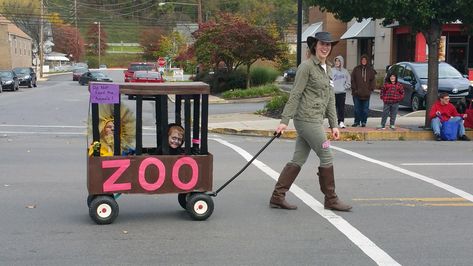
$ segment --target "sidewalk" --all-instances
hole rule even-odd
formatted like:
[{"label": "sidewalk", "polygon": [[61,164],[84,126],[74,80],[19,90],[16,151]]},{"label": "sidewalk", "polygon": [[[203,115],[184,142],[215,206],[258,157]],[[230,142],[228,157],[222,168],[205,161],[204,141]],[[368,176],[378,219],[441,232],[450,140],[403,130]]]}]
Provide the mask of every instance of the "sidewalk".
[{"label": "sidewalk", "polygon": [[[350,127],[353,122],[353,118],[346,119],[345,123],[348,127],[344,129],[340,129],[341,133],[341,140],[346,141],[363,141],[386,140],[434,140],[433,134],[431,130],[424,130],[423,126],[425,123],[425,111],[418,111],[403,116],[399,116],[396,120],[396,129],[394,130],[388,128],[379,131],[376,127],[380,125],[381,117],[368,118],[368,122],[366,127]],[[223,134],[228,134],[252,136],[264,136],[268,137],[272,135],[279,124],[279,119],[275,119],[251,113],[236,113],[231,114],[209,115],[209,132]],[[296,138],[297,134],[291,121],[287,129],[282,136],[284,138]],[[225,103],[226,101],[212,95],[209,99],[209,103]],[[467,130],[466,135],[473,139],[473,130]],[[325,121],[326,132],[330,132],[327,121]]]}]

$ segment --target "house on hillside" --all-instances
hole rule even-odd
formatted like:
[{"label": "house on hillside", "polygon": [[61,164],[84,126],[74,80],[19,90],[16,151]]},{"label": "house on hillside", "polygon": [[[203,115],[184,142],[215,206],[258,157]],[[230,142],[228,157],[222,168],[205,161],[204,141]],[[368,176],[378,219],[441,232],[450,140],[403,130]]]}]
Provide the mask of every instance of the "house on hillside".
[{"label": "house on hillside", "polygon": [[0,15],[0,69],[11,69],[15,67],[28,67],[32,65],[32,38],[30,37],[11,22],[4,17]]}]

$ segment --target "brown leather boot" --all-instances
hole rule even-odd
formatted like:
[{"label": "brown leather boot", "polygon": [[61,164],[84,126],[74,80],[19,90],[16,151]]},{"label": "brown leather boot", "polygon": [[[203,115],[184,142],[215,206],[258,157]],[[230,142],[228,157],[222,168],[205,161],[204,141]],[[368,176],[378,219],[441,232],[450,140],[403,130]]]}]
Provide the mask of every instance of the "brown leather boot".
[{"label": "brown leather boot", "polygon": [[289,189],[299,173],[301,169],[299,165],[292,163],[287,163],[280,175],[276,184],[270,200],[270,208],[278,208],[292,210],[296,210],[298,206],[289,204],[285,199],[285,194]]},{"label": "brown leather boot", "polygon": [[319,173],[318,172],[321,191],[325,194],[325,200],[324,205],[325,209],[335,210],[340,211],[349,211],[352,207],[343,203],[339,200],[337,195],[335,191],[334,172],[333,166],[328,167],[318,167]]}]

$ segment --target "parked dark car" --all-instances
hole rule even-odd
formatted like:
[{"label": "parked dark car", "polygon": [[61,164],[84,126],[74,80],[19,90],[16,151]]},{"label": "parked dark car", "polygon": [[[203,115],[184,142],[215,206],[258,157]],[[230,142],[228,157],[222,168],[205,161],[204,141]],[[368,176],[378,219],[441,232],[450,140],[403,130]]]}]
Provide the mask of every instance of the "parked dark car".
[{"label": "parked dark car", "polygon": [[37,87],[37,77],[35,72],[33,68],[31,67],[18,67],[13,69],[17,76],[18,77],[20,86],[28,86],[29,88],[36,87]]},{"label": "parked dark car", "polygon": [[88,71],[81,76],[78,81],[80,85],[85,85],[89,83],[90,81],[107,82],[114,82],[109,77],[102,72],[96,71]]},{"label": "parked dark car", "polygon": [[15,73],[11,70],[0,70],[0,82],[1,80],[0,92],[1,92],[6,89],[13,91],[17,91],[19,88],[19,81]]},{"label": "parked dark car", "polygon": [[[400,62],[389,67],[386,75],[388,76],[394,73],[398,75],[398,81],[403,85],[405,92],[404,98],[400,103],[400,105],[411,107],[413,111],[425,109],[426,96],[428,88],[427,86],[428,64],[426,63]],[[438,93],[444,92],[448,92],[450,97],[450,102],[458,107],[465,104],[465,98],[468,94],[471,86],[469,80],[464,77],[459,71],[447,63],[441,62],[439,64]]]},{"label": "parked dark car", "polygon": [[78,68],[73,69],[72,74],[72,80],[74,81],[78,81],[81,76],[85,73],[89,71],[87,70],[89,69],[80,67]]},{"label": "parked dark car", "polygon": [[297,68],[293,67],[295,68],[291,68],[285,71],[284,71],[283,75],[284,81],[289,82],[290,82],[294,81],[297,69]]}]

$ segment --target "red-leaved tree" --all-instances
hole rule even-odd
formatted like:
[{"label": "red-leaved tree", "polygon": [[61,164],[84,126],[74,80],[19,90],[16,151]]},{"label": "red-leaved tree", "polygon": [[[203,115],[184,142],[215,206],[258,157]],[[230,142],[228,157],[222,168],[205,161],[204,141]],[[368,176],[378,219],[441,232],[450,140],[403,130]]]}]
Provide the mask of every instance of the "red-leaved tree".
[{"label": "red-leaved tree", "polygon": [[141,36],[139,42],[142,47],[144,52],[143,56],[145,60],[156,60],[156,52],[159,50],[161,37],[164,33],[163,29],[159,27],[151,27],[153,28],[148,28],[144,30],[141,32]]},{"label": "red-leaved tree", "polygon": [[101,55],[105,55],[105,53],[108,47],[107,42],[107,34],[102,25],[100,25],[100,33],[99,30],[99,24],[92,23],[90,26],[87,33],[87,51],[89,54],[98,55],[99,53],[99,38],[100,40],[100,51]]},{"label": "red-leaved tree", "polygon": [[192,34],[196,39],[194,46],[195,54],[197,61],[209,67],[214,67],[217,69],[220,63],[223,61],[228,71],[233,71],[242,65],[246,65],[247,71],[247,87],[249,87],[249,74],[251,65],[259,59],[266,60],[273,60],[284,53],[276,37],[272,36],[267,29],[260,27],[251,24],[243,18],[228,13],[224,13],[219,16],[216,21],[211,21],[201,24],[199,29]]},{"label": "red-leaved tree", "polygon": [[62,53],[66,54],[71,57],[73,61],[80,61],[84,55],[85,51],[84,46],[84,40],[80,34],[78,30],[70,25],[54,25],[53,32],[53,36],[55,47],[54,45],[54,50]]}]

